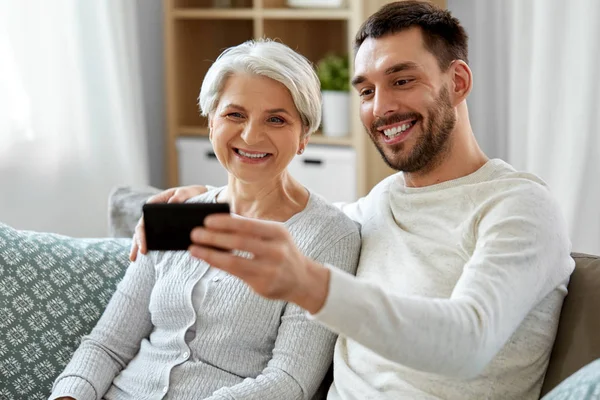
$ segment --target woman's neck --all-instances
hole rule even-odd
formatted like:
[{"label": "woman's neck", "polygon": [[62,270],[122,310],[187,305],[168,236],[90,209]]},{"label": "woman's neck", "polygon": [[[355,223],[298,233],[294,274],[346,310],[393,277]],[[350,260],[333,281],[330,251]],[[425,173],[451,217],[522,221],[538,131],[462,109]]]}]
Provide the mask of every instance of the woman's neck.
[{"label": "woman's neck", "polygon": [[231,212],[245,217],[284,222],[305,208],[308,202],[309,192],[286,172],[276,178],[268,182],[254,183],[243,182],[230,175],[227,187],[218,194],[217,202],[229,202]]}]

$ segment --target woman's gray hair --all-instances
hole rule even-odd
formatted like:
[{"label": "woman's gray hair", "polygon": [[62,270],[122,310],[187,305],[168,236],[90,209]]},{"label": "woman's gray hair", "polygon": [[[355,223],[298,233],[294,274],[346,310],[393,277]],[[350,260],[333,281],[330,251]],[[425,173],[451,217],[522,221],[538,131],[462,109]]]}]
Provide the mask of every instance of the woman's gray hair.
[{"label": "woman's gray hair", "polygon": [[300,116],[307,135],[317,130],[320,125],[322,116],[320,82],[312,65],[306,58],[282,43],[266,39],[247,41],[239,45],[229,48],[222,52],[209,69],[203,81],[199,97],[199,104],[202,115],[207,116],[212,115],[217,108],[221,92],[228,77],[236,73],[247,73],[267,77],[281,83],[289,90],[296,108]]}]

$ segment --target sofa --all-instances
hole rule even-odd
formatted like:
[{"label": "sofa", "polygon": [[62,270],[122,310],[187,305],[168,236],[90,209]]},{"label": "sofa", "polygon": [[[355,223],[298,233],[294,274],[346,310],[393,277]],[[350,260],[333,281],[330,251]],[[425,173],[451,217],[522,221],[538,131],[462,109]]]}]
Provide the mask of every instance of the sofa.
[{"label": "sofa", "polygon": [[[154,188],[118,188],[111,193],[109,204],[110,237],[95,239],[81,239],[50,233],[17,230],[0,222],[0,400],[46,399],[56,376],[61,372],[79,343],[82,336],[89,332],[95,324],[129,263],[128,256],[133,229],[141,212],[141,206],[149,196],[157,192]],[[600,257],[574,253],[576,267],[569,284],[569,293],[563,305],[557,336],[542,391],[542,396],[549,392],[565,379],[600,356]],[[568,399],[564,391],[582,387],[571,384],[560,390],[563,385],[548,395],[555,399]],[[600,383],[577,375],[577,382]]]}]

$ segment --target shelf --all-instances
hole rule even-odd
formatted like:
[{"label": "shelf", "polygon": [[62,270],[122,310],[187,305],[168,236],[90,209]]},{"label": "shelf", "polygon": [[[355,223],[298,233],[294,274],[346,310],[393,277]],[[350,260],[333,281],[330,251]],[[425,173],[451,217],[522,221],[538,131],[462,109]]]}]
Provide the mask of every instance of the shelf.
[{"label": "shelf", "polygon": [[221,9],[217,8],[206,9],[202,8],[192,9],[179,8],[172,11],[173,17],[177,19],[202,19],[211,20],[222,19],[226,20],[247,19],[251,19],[257,17],[261,17],[266,20],[280,19],[297,20],[301,19],[310,20],[345,20],[349,19],[351,15],[349,10],[343,9],[301,9],[281,8],[265,9],[260,11],[250,8],[239,8]]},{"label": "shelf", "polygon": [[208,10],[212,9],[217,10],[225,10],[235,8],[239,9],[242,8],[253,8],[253,0],[168,0],[172,9],[204,9]]},{"label": "shelf", "polygon": [[279,40],[304,56],[314,63],[318,61],[329,53],[348,54],[348,49],[347,30],[348,20],[316,19],[271,19],[264,21],[264,36],[270,38]]},{"label": "shelf", "polygon": [[208,127],[190,126],[182,126],[177,129],[178,133],[183,136],[206,136],[206,138],[209,134]]},{"label": "shelf", "polygon": [[173,68],[173,79],[171,83],[177,94],[175,101],[176,110],[174,115],[176,126],[207,126],[206,118],[201,117],[198,105],[198,97],[204,76],[209,68],[222,51],[228,47],[240,44],[253,36],[253,20],[239,20],[234,23],[222,19],[203,22],[186,19],[177,19],[173,25],[174,33],[178,39],[172,46],[173,56],[177,61]]},{"label": "shelf", "polygon": [[177,19],[202,19],[215,20],[220,19],[224,20],[247,19],[253,19],[257,12],[252,9],[243,8],[220,9],[216,8],[214,9],[176,9],[172,11],[173,17]]},{"label": "shelf", "polygon": [[265,9],[277,8],[302,10],[313,9],[327,13],[329,11],[334,10],[347,9],[350,2],[357,0],[313,0],[309,1],[287,0],[262,0],[262,8]]},{"label": "shelf", "polygon": [[332,137],[324,136],[321,132],[316,132],[312,134],[309,140],[309,144],[324,144],[329,145],[348,146],[353,146],[353,141],[351,136],[341,137]]},{"label": "shelf", "polygon": [[317,20],[346,20],[350,18],[351,14],[349,10],[343,9],[303,9],[281,8],[277,8],[273,9],[266,9],[262,11],[262,17],[265,19],[291,19],[298,20],[296,19]]}]

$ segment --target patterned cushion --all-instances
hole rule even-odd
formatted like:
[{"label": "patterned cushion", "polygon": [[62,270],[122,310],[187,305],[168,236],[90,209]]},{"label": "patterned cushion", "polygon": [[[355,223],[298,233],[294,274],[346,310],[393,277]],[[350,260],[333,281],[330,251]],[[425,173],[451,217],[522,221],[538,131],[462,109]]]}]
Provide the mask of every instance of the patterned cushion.
[{"label": "patterned cushion", "polygon": [[560,384],[544,397],[543,400],[600,400],[600,358],[584,367],[568,378]]},{"label": "patterned cushion", "polygon": [[56,376],[61,372],[80,342],[81,337],[91,331],[129,263],[128,258],[130,239],[77,239],[55,234],[19,231],[0,223],[0,399],[46,399]]}]

